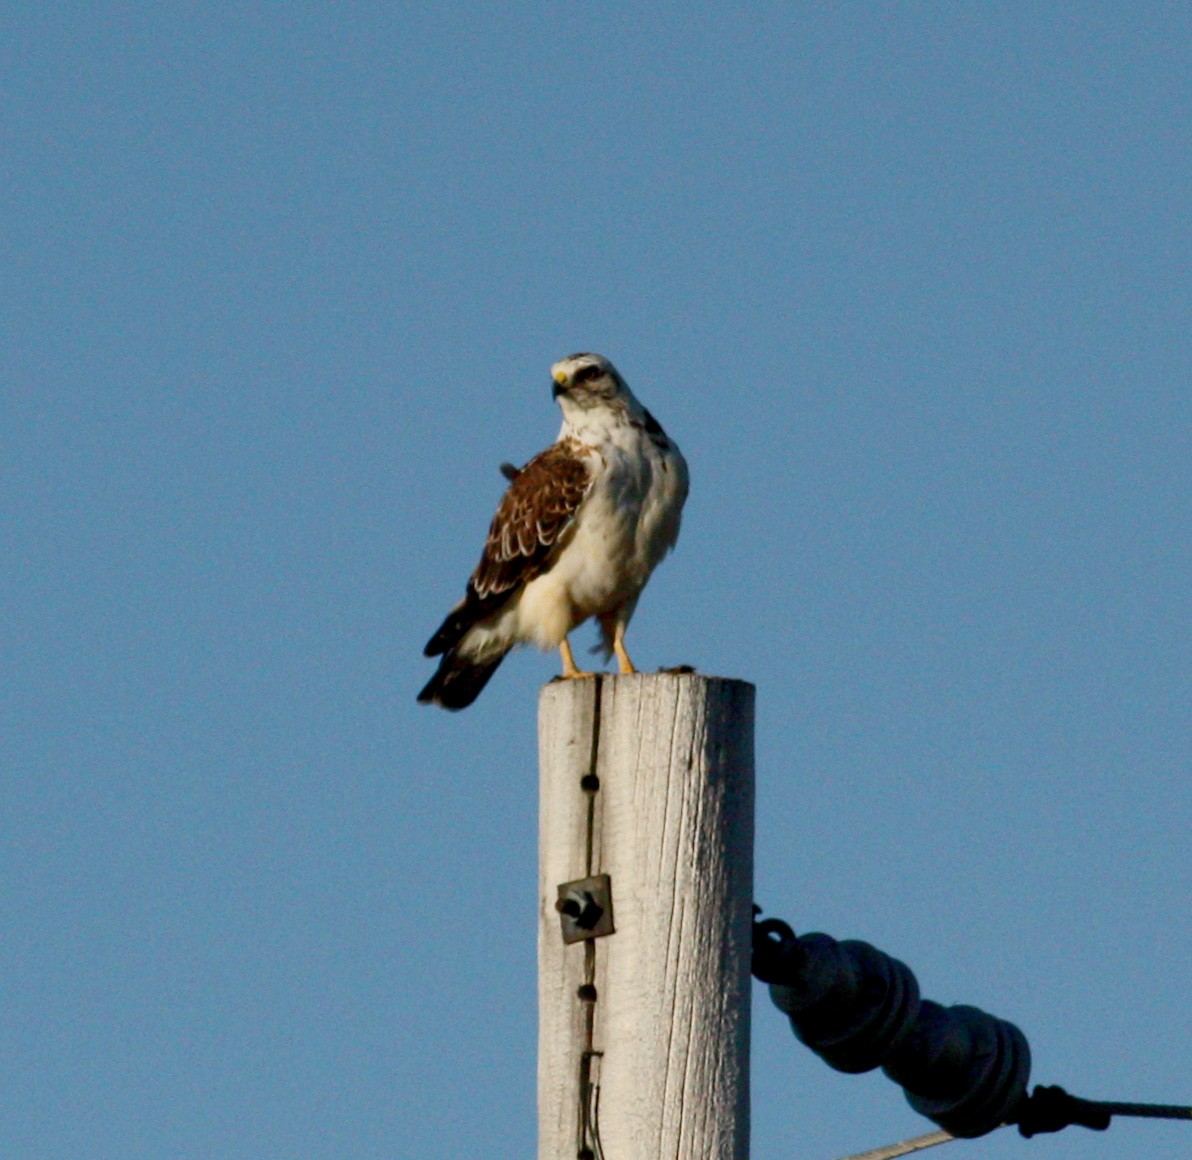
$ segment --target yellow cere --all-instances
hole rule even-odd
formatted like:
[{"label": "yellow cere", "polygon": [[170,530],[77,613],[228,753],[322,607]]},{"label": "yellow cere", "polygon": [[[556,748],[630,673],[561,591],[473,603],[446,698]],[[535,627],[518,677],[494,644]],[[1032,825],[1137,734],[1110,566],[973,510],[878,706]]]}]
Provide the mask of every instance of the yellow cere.
[{"label": "yellow cere", "polygon": [[566,372],[561,370],[554,373],[554,379],[558,384],[563,385],[567,380]]}]

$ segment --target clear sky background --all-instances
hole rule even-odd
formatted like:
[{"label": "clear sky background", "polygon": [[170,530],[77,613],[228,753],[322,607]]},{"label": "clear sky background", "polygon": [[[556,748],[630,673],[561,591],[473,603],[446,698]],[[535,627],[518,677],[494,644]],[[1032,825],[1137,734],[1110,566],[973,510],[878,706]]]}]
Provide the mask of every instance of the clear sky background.
[{"label": "clear sky background", "polygon": [[[642,600],[628,642],[642,668],[683,663],[757,684],[757,901],[798,928],[867,939],[913,966],[928,997],[977,1005],[1020,1024],[1034,1048],[1034,1079],[1091,1097],[1189,1103],[1192,790],[1192,438],[1192,16],[1183,4],[331,5],[8,5],[0,48],[3,608],[0,1156],[49,1160],[530,1157],[535,1136],[536,699],[558,658],[516,654],[472,709],[455,716],[414,704],[431,667],[420,648],[461,591],[502,488],[498,462],[527,458],[555,438],[548,365],[573,349],[605,352],[686,452],[694,480],[681,540]],[[826,1159],[930,1130],[884,1077],[834,1074],[795,1041],[759,987],[755,1012],[753,1156]],[[1192,1125],[1118,1121],[1026,1142],[1008,1130],[939,1156],[1174,1159],[1192,1152]]]}]

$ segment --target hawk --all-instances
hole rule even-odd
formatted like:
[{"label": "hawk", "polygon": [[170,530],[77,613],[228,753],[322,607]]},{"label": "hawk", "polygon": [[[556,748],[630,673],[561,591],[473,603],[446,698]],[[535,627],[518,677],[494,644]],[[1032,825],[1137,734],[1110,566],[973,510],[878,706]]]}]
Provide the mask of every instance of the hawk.
[{"label": "hawk", "polygon": [[650,574],[676,541],[688,488],[687,465],[677,446],[637,399],[613,365],[599,354],[576,353],[552,365],[553,394],[564,414],[559,439],[520,469],[504,463],[501,470],[511,481],[492,521],[480,561],[470,578],[464,598],[453,608],[424,649],[426,657],[441,656],[438,669],[417,698],[456,711],[473,703],[509,650],[525,643],[560,650],[564,678],[591,677],[576,666],[567,635],[591,616],[598,620],[605,659],[615,654],[621,674],[636,672],[623,643],[626,628]]}]

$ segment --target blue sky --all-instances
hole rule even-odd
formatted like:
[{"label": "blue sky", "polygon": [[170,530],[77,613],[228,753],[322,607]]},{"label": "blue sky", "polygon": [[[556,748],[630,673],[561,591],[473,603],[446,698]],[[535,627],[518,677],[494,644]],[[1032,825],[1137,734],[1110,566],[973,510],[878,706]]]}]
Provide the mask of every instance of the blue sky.
[{"label": "blue sky", "polygon": [[[1192,701],[1190,15],[1176,4],[723,6],[23,5],[3,18],[0,468],[3,537],[2,842],[0,1154],[44,1158],[530,1156],[534,1145],[536,697],[558,659],[515,655],[472,709],[450,716],[414,704],[430,668],[419,652],[474,565],[507,460],[525,460],[556,434],[547,367],[577,348],[608,354],[688,456],[693,484],[679,547],[646,590],[628,641],[642,668],[685,663],[758,685],[757,901],[798,928],[870,940],[913,966],[928,997],[984,1007],[1021,1025],[1034,1048],[1034,1079],[1092,1097],[1187,1103]],[[837,1076],[798,1045],[761,993],[755,1011],[754,1156],[834,1157],[930,1129],[883,1078]],[[1187,1125],[1119,1121],[1103,1136],[1076,1130],[1026,1143],[1010,1132],[946,1148],[977,1157],[1176,1157],[1191,1145]]]}]

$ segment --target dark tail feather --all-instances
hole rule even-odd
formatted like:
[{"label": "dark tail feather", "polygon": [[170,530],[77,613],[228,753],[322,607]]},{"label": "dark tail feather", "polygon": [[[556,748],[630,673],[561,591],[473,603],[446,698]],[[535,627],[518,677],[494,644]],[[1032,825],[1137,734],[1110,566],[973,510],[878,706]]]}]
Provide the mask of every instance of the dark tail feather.
[{"label": "dark tail feather", "polygon": [[437,671],[418,695],[418,702],[436,704],[446,709],[455,711],[467,707],[476,699],[504,658],[504,653],[479,663],[471,662],[459,657],[453,648],[444,655]]},{"label": "dark tail feather", "polygon": [[452,610],[424,648],[423,655],[427,657],[439,656],[448,653],[460,640],[463,635],[475,622],[476,617],[469,615],[470,611],[462,607]]},{"label": "dark tail feather", "polygon": [[424,656],[431,657],[449,653],[461,640],[467,631],[480,620],[493,612],[508,599],[509,593],[505,592],[485,598],[476,597],[470,587],[467,597],[452,609],[424,649]]}]

